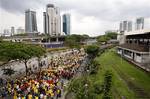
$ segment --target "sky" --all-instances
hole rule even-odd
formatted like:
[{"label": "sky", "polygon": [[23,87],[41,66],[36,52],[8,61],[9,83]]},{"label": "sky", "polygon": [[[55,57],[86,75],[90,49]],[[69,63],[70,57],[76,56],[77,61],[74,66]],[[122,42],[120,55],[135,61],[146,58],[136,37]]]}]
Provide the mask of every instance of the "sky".
[{"label": "sky", "polygon": [[119,22],[125,20],[131,20],[135,19],[139,17],[150,17],[150,11],[149,13],[150,5],[150,0],[0,0],[0,32],[3,32],[3,29],[10,29],[11,26],[14,26],[15,28],[22,27],[24,28],[25,20],[25,10],[30,8],[31,9],[37,12],[37,19],[38,31],[43,32],[43,13],[46,9],[46,5],[50,3],[51,3],[60,8],[61,14],[66,13],[70,13],[71,15],[71,33],[74,34],[87,34],[91,36],[95,36],[104,34],[106,30],[117,30],[119,27]]}]

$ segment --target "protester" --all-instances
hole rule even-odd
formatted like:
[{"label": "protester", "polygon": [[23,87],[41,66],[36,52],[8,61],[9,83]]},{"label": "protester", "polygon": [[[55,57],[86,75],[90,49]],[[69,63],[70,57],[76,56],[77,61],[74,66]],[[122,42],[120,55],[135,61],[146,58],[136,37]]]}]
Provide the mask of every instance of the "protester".
[{"label": "protester", "polygon": [[[26,77],[22,77],[14,80],[8,81],[7,80],[5,87],[4,85],[0,93],[2,98],[7,99],[4,97],[13,97],[13,99],[50,99],[59,98],[62,96],[62,92],[64,84],[64,80],[62,79],[66,79],[68,80],[70,79],[77,73],[78,69],[80,66],[85,57],[85,53],[84,50],[79,51],[77,50],[73,50],[69,52],[64,54],[60,54],[60,56],[56,56],[49,60],[49,65],[47,69],[43,69],[38,73],[33,76]],[[45,65],[45,62],[43,62],[43,65]],[[1,82],[3,81],[1,80],[0,80]]]}]

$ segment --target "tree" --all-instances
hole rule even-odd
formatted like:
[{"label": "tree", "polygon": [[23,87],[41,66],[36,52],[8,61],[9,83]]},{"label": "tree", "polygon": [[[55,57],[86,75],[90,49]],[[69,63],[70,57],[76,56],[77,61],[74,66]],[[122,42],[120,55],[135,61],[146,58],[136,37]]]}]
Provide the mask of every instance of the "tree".
[{"label": "tree", "polygon": [[4,41],[3,40],[1,36],[0,38],[0,42]]},{"label": "tree", "polygon": [[103,92],[103,88],[104,86],[100,83],[102,82],[95,82],[93,85],[94,89],[94,93],[99,94],[101,94]]},{"label": "tree", "polygon": [[97,55],[98,55],[99,50],[99,46],[95,45],[90,45],[86,47],[85,50],[88,55],[92,58],[96,56]]},{"label": "tree", "polygon": [[108,33],[104,35],[102,35],[97,37],[97,40],[100,44],[107,43],[108,40],[113,39],[117,39],[117,33],[113,32],[109,32],[111,33]]},{"label": "tree", "polygon": [[4,43],[0,43],[0,59],[3,60],[7,61],[8,62],[11,60],[19,60],[24,62],[26,70],[26,76],[28,72],[28,68],[27,64],[28,60],[32,58],[33,57],[40,57],[40,55],[43,55],[44,51],[45,53],[44,49],[43,49],[39,47],[34,45],[30,45],[21,43],[17,43],[7,42],[2,42]]},{"label": "tree", "polygon": [[74,48],[79,48],[80,47],[79,42],[75,42],[77,41],[73,39],[75,38],[70,37],[66,37],[65,40],[65,44],[67,47]]},{"label": "tree", "polygon": [[27,64],[28,60],[32,58],[33,57],[37,57],[38,58],[38,62],[39,70],[41,70],[40,64],[41,56],[43,56],[45,53],[46,52],[42,47],[34,45],[26,45],[26,44],[21,47],[23,48],[19,50],[23,51],[20,53],[22,56],[23,57],[19,59],[23,60],[24,63],[26,68],[26,76],[28,72],[28,68]]},{"label": "tree", "polygon": [[74,79],[70,84],[68,88],[69,88],[68,91],[69,92],[73,92],[75,95],[76,99],[97,99],[96,96],[95,92],[94,94],[93,86],[90,80],[88,79],[85,78],[87,77],[79,77],[81,78]]},{"label": "tree", "polygon": [[38,67],[41,72],[41,60],[42,56],[44,56],[46,52],[45,49],[44,49],[40,46],[35,46],[31,48],[35,51],[35,55],[38,59]]},{"label": "tree", "polygon": [[89,35],[83,34],[85,35],[81,35],[82,42],[83,41],[84,41],[90,38]]},{"label": "tree", "polygon": [[69,35],[65,37],[65,42],[64,42],[66,46],[67,46],[71,48],[80,48],[82,44],[82,42],[83,42],[90,37],[87,35],[80,35],[72,34],[74,35]]},{"label": "tree", "polygon": [[104,81],[104,85],[103,90],[104,94],[103,95],[103,99],[111,99],[111,95],[110,92],[112,84],[112,73],[108,70],[106,71],[104,77],[105,75]]},{"label": "tree", "polygon": [[90,74],[96,74],[98,71],[100,65],[97,60],[92,60],[90,64],[89,63]]},{"label": "tree", "polygon": [[15,36],[25,36],[29,35],[25,33],[22,33],[18,34],[13,35]]},{"label": "tree", "polygon": [[109,32],[111,33],[108,33],[105,35],[111,39],[117,39],[117,33],[113,32]]},{"label": "tree", "polygon": [[105,43],[110,39],[108,36],[104,35],[103,36],[99,36],[97,39],[97,40],[100,44]]}]

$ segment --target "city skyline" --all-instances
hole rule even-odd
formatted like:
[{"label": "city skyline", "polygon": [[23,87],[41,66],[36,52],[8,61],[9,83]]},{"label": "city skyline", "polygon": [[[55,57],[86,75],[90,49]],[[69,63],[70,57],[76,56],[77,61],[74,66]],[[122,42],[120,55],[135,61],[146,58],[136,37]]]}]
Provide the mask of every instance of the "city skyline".
[{"label": "city skyline", "polygon": [[[2,29],[8,28],[12,26],[17,27],[21,26],[24,27],[24,18],[23,14],[25,9],[30,9],[28,8],[34,9],[37,13],[37,22],[38,28],[40,32],[43,32],[43,14],[42,14],[45,10],[45,6],[49,3],[53,3],[53,4],[58,6],[61,10],[61,15],[66,12],[71,14],[72,18],[71,20],[72,24],[72,33],[76,33],[83,34],[85,33],[91,36],[95,35],[93,36],[104,34],[104,31],[109,30],[119,29],[118,25],[121,20],[130,20],[135,19],[138,17],[150,17],[150,13],[145,13],[150,7],[150,5],[149,0],[137,0],[139,1],[133,0],[132,1],[126,0],[110,0],[112,1],[104,0],[106,1],[98,0],[94,0],[90,1],[84,0],[80,1],[76,0],[72,0],[66,1],[68,0],[62,0],[62,2],[59,2],[59,0],[52,1],[46,0],[21,0],[23,1],[17,0],[11,0],[12,2],[8,0],[1,0],[0,3],[0,8],[1,16],[0,21],[4,24],[0,24],[0,30],[2,33]],[[136,2],[136,5],[133,5],[134,2]],[[17,17],[17,20],[13,20],[16,19]],[[17,4],[17,9],[16,7]],[[90,23],[90,28],[89,26]]]}]

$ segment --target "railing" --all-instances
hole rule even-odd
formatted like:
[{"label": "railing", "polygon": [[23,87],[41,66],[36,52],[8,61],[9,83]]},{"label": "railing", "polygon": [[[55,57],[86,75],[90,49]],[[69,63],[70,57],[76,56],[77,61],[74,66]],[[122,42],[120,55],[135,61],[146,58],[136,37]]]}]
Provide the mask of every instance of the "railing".
[{"label": "railing", "polygon": [[149,46],[147,45],[133,44],[122,44],[124,45],[120,45],[120,47],[127,48],[133,50],[144,52],[149,52]]}]

